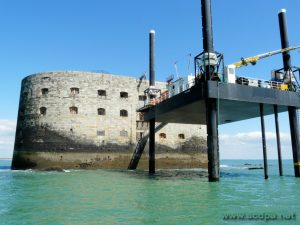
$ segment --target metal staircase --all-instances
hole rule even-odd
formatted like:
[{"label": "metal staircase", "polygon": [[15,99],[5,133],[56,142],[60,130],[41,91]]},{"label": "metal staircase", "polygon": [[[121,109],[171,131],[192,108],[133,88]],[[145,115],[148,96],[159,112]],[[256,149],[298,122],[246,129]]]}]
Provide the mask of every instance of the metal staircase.
[{"label": "metal staircase", "polygon": [[[144,137],[141,138],[138,142],[132,157],[130,163],[128,167],[129,170],[135,170],[137,167],[140,159],[145,147],[149,137],[149,131],[147,131],[144,133]],[[155,132],[156,132],[163,128],[163,127],[168,123],[165,122],[161,123],[155,127]]]}]

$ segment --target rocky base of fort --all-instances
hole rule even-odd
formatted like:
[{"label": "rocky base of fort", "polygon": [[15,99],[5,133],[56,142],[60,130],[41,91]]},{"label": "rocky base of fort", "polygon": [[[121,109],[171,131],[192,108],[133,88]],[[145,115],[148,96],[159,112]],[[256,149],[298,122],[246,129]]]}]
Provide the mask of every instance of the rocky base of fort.
[{"label": "rocky base of fort", "polygon": [[[65,152],[32,152],[18,151],[20,152],[15,152],[12,164],[12,169],[26,169],[49,170],[74,169],[127,169],[133,153],[123,153],[109,152],[95,153],[87,152],[83,153]],[[193,152],[189,153],[156,153],[156,169],[170,169],[193,168],[207,168],[207,153],[197,153]],[[139,163],[138,169],[147,170],[148,168],[148,153],[144,152]]]}]

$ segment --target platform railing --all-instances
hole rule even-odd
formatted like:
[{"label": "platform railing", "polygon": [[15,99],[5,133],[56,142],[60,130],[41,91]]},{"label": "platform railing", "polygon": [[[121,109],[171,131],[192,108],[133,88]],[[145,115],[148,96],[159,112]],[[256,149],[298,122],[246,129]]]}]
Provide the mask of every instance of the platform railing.
[{"label": "platform railing", "polygon": [[288,89],[288,85],[284,83],[276,81],[264,80],[260,79],[256,79],[245,77],[239,77],[236,79],[236,83],[238,84],[251,86],[264,88],[275,89],[281,90],[283,91],[287,91]]},{"label": "platform railing", "polygon": [[[288,85],[284,83],[276,81],[265,80],[259,79],[255,79],[247,77],[237,77],[236,82],[236,84],[245,85],[249,86],[265,88],[281,90],[282,91],[288,91]],[[151,99],[147,99],[144,101],[144,105],[139,105],[139,109],[140,108],[144,106],[154,106],[164,101],[169,98],[169,94],[167,90],[162,92],[161,92],[159,96],[155,98]],[[183,85],[186,85],[185,88],[182,88],[182,91],[178,93],[178,94],[187,90],[195,85],[195,79],[191,79],[193,80],[189,80],[186,84]]]}]

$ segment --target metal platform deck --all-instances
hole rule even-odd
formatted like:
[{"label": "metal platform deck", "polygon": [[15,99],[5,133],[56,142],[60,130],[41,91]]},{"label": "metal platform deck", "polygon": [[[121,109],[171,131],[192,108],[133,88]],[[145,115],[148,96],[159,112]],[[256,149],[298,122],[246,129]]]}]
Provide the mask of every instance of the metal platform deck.
[{"label": "metal platform deck", "polygon": [[190,89],[162,102],[157,105],[150,108],[146,108],[139,110],[145,113],[144,117],[146,121],[155,118],[156,122],[160,122],[194,124],[206,124],[206,106],[205,102],[207,98],[213,98],[217,99],[219,111],[219,124],[224,124],[248,119],[260,117],[259,103],[264,103],[264,114],[269,115],[274,113],[273,105],[278,105],[278,112],[284,112],[288,110],[288,106],[293,106],[300,109],[300,93],[287,91],[282,91],[277,89],[273,89],[236,84],[224,83],[220,83],[216,81],[208,81],[206,86],[203,84],[199,84],[192,87]]}]

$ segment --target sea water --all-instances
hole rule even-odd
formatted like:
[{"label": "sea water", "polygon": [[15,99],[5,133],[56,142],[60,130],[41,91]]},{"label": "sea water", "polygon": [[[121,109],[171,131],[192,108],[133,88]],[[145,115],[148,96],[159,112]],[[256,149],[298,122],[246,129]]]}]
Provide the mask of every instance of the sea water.
[{"label": "sea water", "polygon": [[14,224],[18,225],[27,224],[103,224],[107,225],[114,224],[167,224],[267,224],[300,224],[300,178],[295,178],[293,174],[293,164],[291,160],[283,161],[284,177],[279,177],[277,162],[269,159],[269,179],[265,181],[262,169],[248,170],[249,167],[261,167],[261,161],[223,160],[221,164],[221,181],[216,183],[208,183],[206,172],[200,169],[180,170],[158,170],[157,175],[150,177],[146,171],[80,170],[67,170],[63,172],[44,172],[31,170],[21,171],[10,171],[10,161],[0,161],[0,223],[5,225]]}]

